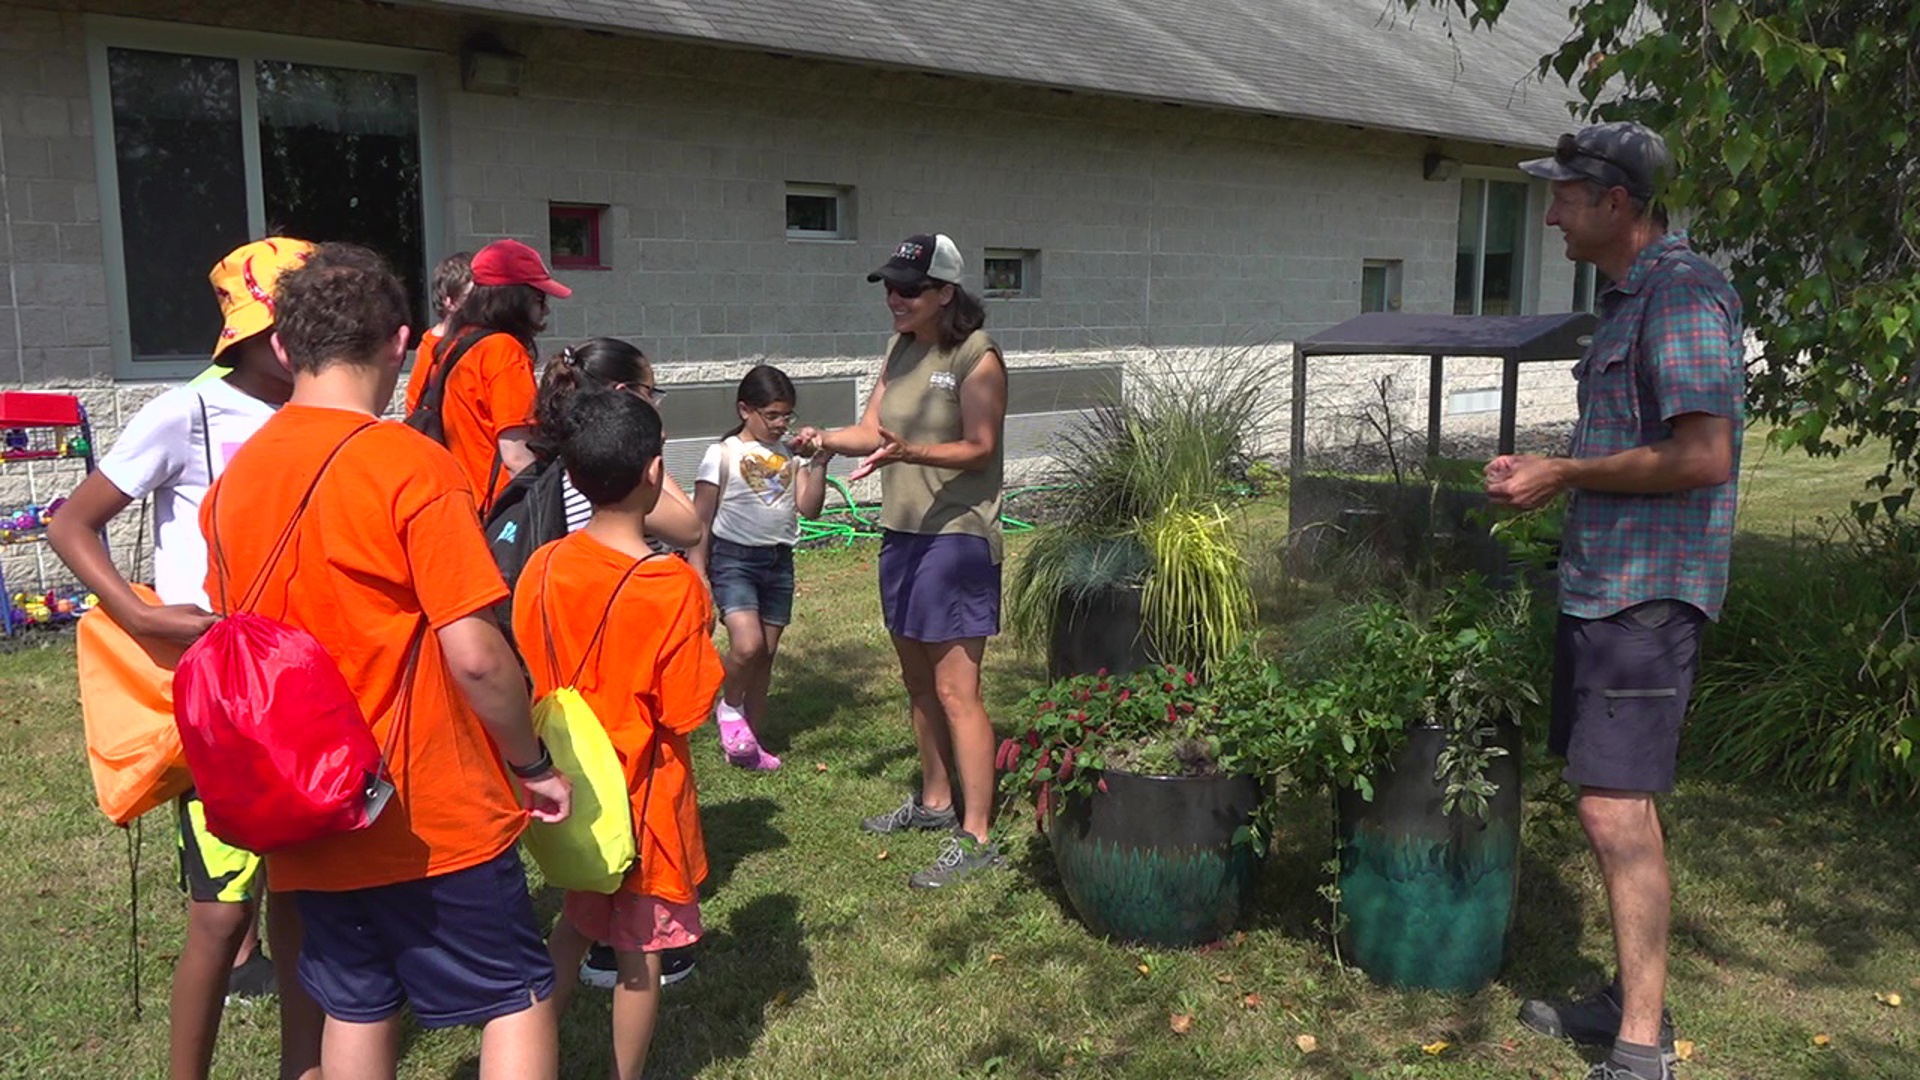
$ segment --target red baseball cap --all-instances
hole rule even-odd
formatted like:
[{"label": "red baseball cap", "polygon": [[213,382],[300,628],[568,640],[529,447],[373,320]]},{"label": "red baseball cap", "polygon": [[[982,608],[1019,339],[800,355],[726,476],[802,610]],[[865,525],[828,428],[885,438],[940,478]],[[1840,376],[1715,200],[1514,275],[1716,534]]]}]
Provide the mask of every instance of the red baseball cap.
[{"label": "red baseball cap", "polygon": [[519,241],[507,239],[493,242],[480,249],[472,258],[472,279],[475,284],[486,286],[529,285],[557,299],[571,296],[571,289],[553,279],[548,268],[537,251]]}]

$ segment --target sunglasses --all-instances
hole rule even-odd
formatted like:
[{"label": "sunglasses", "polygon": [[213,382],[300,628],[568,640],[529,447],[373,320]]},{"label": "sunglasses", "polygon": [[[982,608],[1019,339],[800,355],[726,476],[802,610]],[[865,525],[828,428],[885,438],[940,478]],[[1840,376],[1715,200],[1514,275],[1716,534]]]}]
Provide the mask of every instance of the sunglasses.
[{"label": "sunglasses", "polygon": [[1624,163],[1613,157],[1595,150],[1581,147],[1574,134],[1564,133],[1558,139],[1554,153],[1554,160],[1563,166],[1576,167],[1577,160],[1583,157],[1605,163],[1617,169],[1628,182],[1619,186],[1632,187],[1633,171]]},{"label": "sunglasses", "polygon": [[886,291],[909,300],[914,299],[931,289],[939,287],[939,283],[929,280],[907,284],[898,284],[890,281],[885,284]]}]

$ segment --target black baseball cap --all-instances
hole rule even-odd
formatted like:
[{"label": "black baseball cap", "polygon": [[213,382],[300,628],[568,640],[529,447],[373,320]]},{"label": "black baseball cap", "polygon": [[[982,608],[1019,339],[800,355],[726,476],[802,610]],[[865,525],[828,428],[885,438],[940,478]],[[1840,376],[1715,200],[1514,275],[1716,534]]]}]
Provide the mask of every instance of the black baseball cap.
[{"label": "black baseball cap", "polygon": [[1661,135],[1636,122],[1620,121],[1593,125],[1559,137],[1553,156],[1524,161],[1519,167],[1530,175],[1553,181],[1592,181],[1608,187],[1622,187],[1638,200],[1653,201],[1664,189],[1672,167],[1672,158]]},{"label": "black baseball cap", "polygon": [[954,242],[944,234],[916,234],[903,240],[886,263],[868,275],[868,282],[886,281],[898,285],[913,285],[929,279],[946,284],[959,284],[963,268],[963,260]]}]

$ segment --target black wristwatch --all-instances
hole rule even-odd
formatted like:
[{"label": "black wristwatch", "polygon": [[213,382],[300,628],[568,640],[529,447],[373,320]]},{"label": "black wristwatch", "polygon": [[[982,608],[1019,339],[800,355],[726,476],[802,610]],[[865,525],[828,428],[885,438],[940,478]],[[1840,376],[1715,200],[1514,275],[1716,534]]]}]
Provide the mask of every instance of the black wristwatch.
[{"label": "black wristwatch", "polygon": [[539,758],[525,765],[508,764],[510,771],[519,779],[532,779],[540,777],[553,770],[555,764],[544,740],[538,740]]}]

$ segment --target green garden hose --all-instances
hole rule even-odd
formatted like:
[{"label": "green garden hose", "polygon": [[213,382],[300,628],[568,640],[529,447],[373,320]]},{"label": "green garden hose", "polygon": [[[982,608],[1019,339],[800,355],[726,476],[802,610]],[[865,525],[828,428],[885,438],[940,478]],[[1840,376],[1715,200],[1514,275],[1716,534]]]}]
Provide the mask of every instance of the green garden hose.
[{"label": "green garden hose", "polygon": [[[858,539],[877,539],[881,536],[877,504],[863,504],[855,500],[846,484],[838,478],[828,476],[826,481],[839,495],[845,505],[823,510],[818,518],[800,518],[799,546],[803,549],[831,546],[849,547]],[[1024,486],[1005,492],[1002,504],[1026,494],[1064,489],[1068,485],[1049,484]],[[1000,519],[1003,530],[1014,533],[1031,531],[1035,526],[1030,522],[1003,513]]]}]

